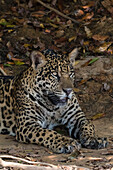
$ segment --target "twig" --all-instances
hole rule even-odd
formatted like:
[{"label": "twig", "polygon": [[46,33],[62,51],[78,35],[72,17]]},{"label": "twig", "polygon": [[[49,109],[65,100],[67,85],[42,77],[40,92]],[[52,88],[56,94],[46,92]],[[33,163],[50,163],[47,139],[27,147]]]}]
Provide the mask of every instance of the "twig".
[{"label": "twig", "polygon": [[2,74],[2,75],[6,76],[7,75],[4,70],[0,67],[0,71]]},{"label": "twig", "polygon": [[[30,165],[22,164],[13,162],[9,162],[3,161],[0,157],[0,164],[4,167],[10,167],[17,168],[21,168],[25,170],[51,170],[53,169],[49,167],[39,166],[39,167],[35,165]],[[55,170],[59,170],[57,169],[59,168],[55,169]]]},{"label": "twig", "polygon": [[[25,170],[67,170],[65,169],[70,170],[80,170],[78,169],[85,170],[90,170],[87,168],[81,167],[73,165],[65,166],[67,165],[57,166],[50,164],[46,163],[38,162],[29,161],[25,159],[16,157],[15,156],[7,155],[0,155],[0,165],[2,165],[4,167],[10,167],[17,168],[21,168]],[[19,160],[27,163],[34,164],[36,165],[29,165],[20,163],[12,162],[7,162],[2,160],[1,158],[7,158]],[[36,166],[37,165],[39,166]]]},{"label": "twig", "polygon": [[0,155],[0,158],[7,158],[14,159],[25,162],[31,164],[39,164],[47,166],[57,167],[51,164],[46,163],[36,162],[31,161],[21,158],[9,155]]},{"label": "twig", "polygon": [[55,9],[51,7],[47,4],[43,2],[40,0],[36,0],[36,2],[40,3],[40,4],[49,9],[52,11],[53,11],[57,14],[63,17],[64,18],[68,19],[72,21],[77,24],[79,24],[79,22],[74,19],[70,17]]}]

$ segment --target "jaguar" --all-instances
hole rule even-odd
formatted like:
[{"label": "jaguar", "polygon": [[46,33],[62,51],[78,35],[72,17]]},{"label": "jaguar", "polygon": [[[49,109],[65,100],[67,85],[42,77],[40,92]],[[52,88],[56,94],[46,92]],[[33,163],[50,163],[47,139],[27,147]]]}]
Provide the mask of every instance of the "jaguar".
[{"label": "jaguar", "polygon": [[[52,50],[47,50],[40,52],[36,50],[31,52],[31,64],[28,69],[27,69],[17,76],[13,78],[9,78],[5,77],[0,79],[0,134],[7,134],[15,136],[17,141],[28,143],[32,143],[41,145],[46,147],[57,153],[70,153],[78,149],[80,145],[85,148],[98,149],[103,148],[107,146],[107,139],[103,137],[101,138],[96,136],[94,126],[86,117],[84,113],[81,109],[78,102],[76,95],[74,91],[74,86],[75,76],[74,67],[75,59],[77,55],[77,49],[73,50],[69,55],[65,55],[59,54]],[[55,131],[54,127],[62,125],[68,130],[69,135],[67,136],[61,134]]]}]

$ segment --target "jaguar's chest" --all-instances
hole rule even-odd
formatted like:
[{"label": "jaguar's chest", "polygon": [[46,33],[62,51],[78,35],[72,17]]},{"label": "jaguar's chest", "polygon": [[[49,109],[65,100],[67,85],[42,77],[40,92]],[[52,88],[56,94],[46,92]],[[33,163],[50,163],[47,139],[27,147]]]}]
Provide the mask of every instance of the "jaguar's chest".
[{"label": "jaguar's chest", "polygon": [[35,120],[36,118],[38,125],[39,123],[41,127],[43,128],[54,129],[52,128],[58,125],[62,123],[61,122],[63,115],[66,110],[68,110],[69,106],[67,105],[61,107],[55,106],[50,105],[50,103],[46,103],[44,99],[42,98],[38,99],[36,101],[32,102],[32,106],[28,113],[31,118],[35,117]]}]

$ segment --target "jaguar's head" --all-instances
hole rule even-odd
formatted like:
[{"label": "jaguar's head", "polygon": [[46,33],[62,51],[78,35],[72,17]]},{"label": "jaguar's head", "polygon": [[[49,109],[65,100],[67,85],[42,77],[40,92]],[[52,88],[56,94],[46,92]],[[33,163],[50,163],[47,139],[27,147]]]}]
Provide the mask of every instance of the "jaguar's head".
[{"label": "jaguar's head", "polygon": [[32,65],[33,69],[36,74],[36,79],[34,83],[35,84],[34,89],[46,98],[50,100],[52,104],[57,105],[63,105],[67,103],[67,101],[71,99],[73,91],[74,75],[74,71],[73,67],[77,53],[77,49],[74,49],[68,56],[66,55],[60,55],[50,50],[45,51],[43,55],[42,53],[35,51],[33,51],[31,55]]}]

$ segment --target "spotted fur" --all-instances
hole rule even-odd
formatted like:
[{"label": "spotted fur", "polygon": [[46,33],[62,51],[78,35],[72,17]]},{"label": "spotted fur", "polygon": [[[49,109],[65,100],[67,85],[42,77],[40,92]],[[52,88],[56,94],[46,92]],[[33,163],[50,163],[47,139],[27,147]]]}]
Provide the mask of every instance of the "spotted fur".
[{"label": "spotted fur", "polygon": [[[42,53],[35,51],[32,52],[31,57],[32,64],[29,68],[18,76],[13,79],[0,79],[0,110],[1,108],[0,117],[0,133],[14,135],[18,141],[29,143],[34,143],[39,144],[51,149],[55,152],[60,153],[69,153],[76,149],[78,145],[76,139],[80,142],[83,147],[97,149],[106,147],[107,143],[106,139],[102,138],[97,138],[95,135],[94,127],[87,119],[85,115],[82,111],[79,105],[75,94],[73,90],[73,86],[75,77],[74,73],[73,64],[75,57],[74,55],[60,55],[56,53],[51,50],[47,50]],[[70,137],[63,136],[52,129],[59,125],[64,125],[68,129]]]}]

